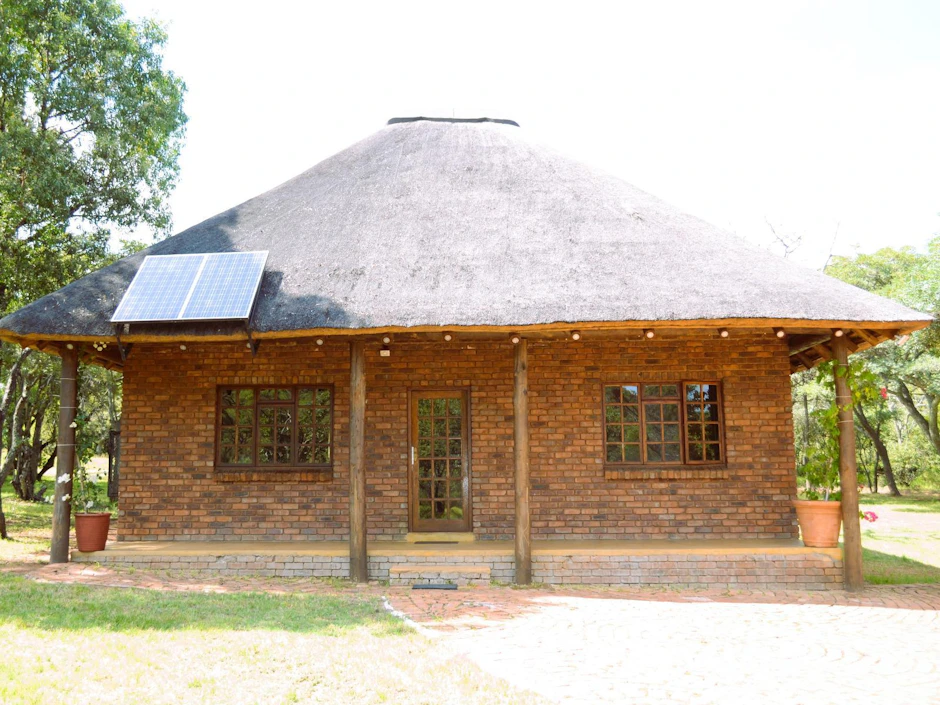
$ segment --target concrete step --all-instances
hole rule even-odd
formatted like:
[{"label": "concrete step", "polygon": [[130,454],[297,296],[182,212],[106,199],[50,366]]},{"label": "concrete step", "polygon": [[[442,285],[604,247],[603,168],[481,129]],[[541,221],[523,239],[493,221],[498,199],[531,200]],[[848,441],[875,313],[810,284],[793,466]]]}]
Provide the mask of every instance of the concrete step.
[{"label": "concrete step", "polygon": [[391,566],[389,570],[389,579],[390,585],[403,586],[418,584],[426,584],[443,583],[461,585],[484,585],[490,583],[490,567],[486,565],[461,564],[439,565],[412,563]]}]

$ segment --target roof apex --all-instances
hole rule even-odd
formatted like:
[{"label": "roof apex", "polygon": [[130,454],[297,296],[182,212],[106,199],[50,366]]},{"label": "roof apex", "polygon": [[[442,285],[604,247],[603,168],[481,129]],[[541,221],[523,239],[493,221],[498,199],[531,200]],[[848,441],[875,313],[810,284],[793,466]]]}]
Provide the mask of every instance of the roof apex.
[{"label": "roof apex", "polygon": [[388,120],[387,125],[391,125],[403,123],[418,122],[462,123],[483,123],[488,122],[498,124],[502,124],[520,127],[519,123],[510,119],[482,117],[477,118],[435,117],[418,116],[414,117],[394,117]]}]

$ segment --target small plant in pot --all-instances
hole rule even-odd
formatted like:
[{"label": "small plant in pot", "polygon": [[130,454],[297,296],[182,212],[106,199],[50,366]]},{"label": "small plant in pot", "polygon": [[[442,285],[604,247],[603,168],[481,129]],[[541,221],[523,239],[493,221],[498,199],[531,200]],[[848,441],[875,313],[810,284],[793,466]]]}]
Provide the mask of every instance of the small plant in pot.
[{"label": "small plant in pot", "polygon": [[102,501],[101,492],[98,486],[90,478],[83,463],[76,469],[73,485],[72,505],[74,510],[75,520],[75,528],[78,550],[82,552],[99,551],[105,549],[110,524],[111,514],[106,500]]},{"label": "small plant in pot", "polygon": [[[807,483],[794,504],[803,542],[808,547],[837,547],[842,523],[839,459],[839,406],[834,398],[828,407],[816,410],[812,414],[822,432],[822,440],[808,451],[807,461],[798,469],[798,476]],[[854,363],[848,368],[839,371],[848,376],[854,403],[861,403],[877,393],[873,375],[862,367],[860,363]],[[831,362],[820,366],[817,375],[829,392],[834,393],[833,366]],[[874,521],[877,517],[871,512],[860,512],[860,518],[869,521]]]}]

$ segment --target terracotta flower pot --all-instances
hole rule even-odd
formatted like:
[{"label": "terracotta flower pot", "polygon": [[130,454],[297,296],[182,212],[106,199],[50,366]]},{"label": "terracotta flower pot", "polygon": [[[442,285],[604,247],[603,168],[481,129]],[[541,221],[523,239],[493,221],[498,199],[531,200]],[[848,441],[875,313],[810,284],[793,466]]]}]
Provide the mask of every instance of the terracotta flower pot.
[{"label": "terracotta flower pot", "polygon": [[804,545],[808,547],[817,547],[828,548],[837,547],[842,520],[841,501],[797,500],[794,503]]},{"label": "terracotta flower pot", "polygon": [[111,517],[110,513],[75,513],[75,528],[78,550],[82,552],[88,552],[104,550],[107,539]]}]

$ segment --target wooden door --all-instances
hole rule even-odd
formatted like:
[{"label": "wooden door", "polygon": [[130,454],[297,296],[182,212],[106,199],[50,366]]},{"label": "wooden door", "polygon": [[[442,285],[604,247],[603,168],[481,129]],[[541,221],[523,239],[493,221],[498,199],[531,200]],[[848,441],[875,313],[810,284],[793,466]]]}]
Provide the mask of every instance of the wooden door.
[{"label": "wooden door", "polygon": [[442,391],[416,391],[411,394],[410,503],[411,527],[413,531],[471,531],[470,502],[469,397],[465,390]]}]

